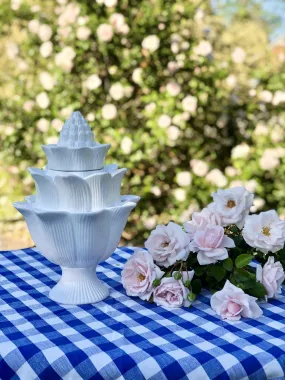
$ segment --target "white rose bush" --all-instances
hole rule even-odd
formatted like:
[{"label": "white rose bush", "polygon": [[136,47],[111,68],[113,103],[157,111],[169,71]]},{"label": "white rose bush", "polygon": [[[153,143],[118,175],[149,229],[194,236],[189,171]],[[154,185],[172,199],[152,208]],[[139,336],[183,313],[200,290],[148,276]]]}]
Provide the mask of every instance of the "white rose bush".
[{"label": "white rose bush", "polygon": [[259,318],[263,312],[258,302],[278,297],[282,290],[282,284],[285,279],[285,221],[281,220],[275,210],[265,211],[258,214],[250,214],[250,210],[254,203],[254,194],[250,192],[244,187],[239,186],[223,190],[219,189],[211,194],[213,199],[211,203],[200,211],[193,212],[191,220],[184,222],[183,227],[171,221],[166,225],[158,225],[153,229],[145,242],[145,246],[134,253],[126,263],[122,273],[122,283],[128,295],[135,296],[164,307],[169,308],[190,307],[201,291],[205,289],[210,290],[212,294],[210,302],[213,311],[224,320],[237,321],[243,318]]},{"label": "white rose bush", "polygon": [[[1,73],[0,112],[0,220],[6,220],[4,227],[12,231],[21,216],[12,208],[12,202],[33,191],[33,183],[26,169],[31,166],[43,167],[45,163],[41,145],[54,140],[64,121],[72,111],[79,110],[88,119],[98,142],[111,144],[110,159],[129,169],[122,192],[141,195],[141,201],[132,215],[123,236],[123,244],[142,245],[155,224],[167,224],[172,220],[183,225],[190,215],[210,202],[210,194],[219,188],[223,189],[239,185],[251,191],[251,180],[256,180],[256,211],[260,211],[265,205],[267,210],[276,209],[281,216],[285,214],[285,111],[285,88],[284,65],[262,41],[266,41],[267,28],[260,28],[259,14],[247,14],[247,5],[240,14],[245,14],[246,24],[230,23],[217,15],[210,3],[197,0],[157,1],[142,0],[138,2],[107,0],[85,2],[74,0],[37,0],[35,7],[30,0],[20,0],[16,8],[10,0],[2,0],[0,17]],[[224,227],[229,223],[242,225],[247,212],[239,211],[251,201],[247,193],[236,193],[233,200],[240,205],[236,209],[223,207],[227,194],[218,192],[215,197],[215,210],[210,206],[208,212],[213,213],[212,223]],[[255,40],[243,38],[247,24],[254,32]],[[198,223],[198,216],[192,219],[194,225]],[[231,14],[231,20],[240,19]],[[154,184],[160,191],[153,191]]]}]

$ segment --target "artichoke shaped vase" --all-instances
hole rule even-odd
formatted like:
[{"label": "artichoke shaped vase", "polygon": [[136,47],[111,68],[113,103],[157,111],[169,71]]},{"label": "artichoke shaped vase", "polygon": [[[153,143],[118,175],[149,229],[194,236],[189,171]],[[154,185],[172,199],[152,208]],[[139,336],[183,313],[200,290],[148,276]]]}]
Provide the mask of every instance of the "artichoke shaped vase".
[{"label": "artichoke shaped vase", "polygon": [[104,166],[105,156],[110,146],[94,142],[94,135],[86,121],[79,112],[74,112],[64,125],[57,145],[43,147],[48,159],[48,165],[44,170],[33,168],[28,169],[36,183],[36,194],[26,197],[25,202],[17,202],[13,205],[22,214],[26,221],[33,240],[40,251],[47,259],[61,267],[62,275],[59,281],[49,293],[50,298],[58,303],[75,305],[99,302],[109,295],[109,288],[97,278],[96,271],[97,264],[108,258],[114,251],[118,244],[130,213],[139,200],[139,196],[120,194],[121,181],[126,171],[113,164]]}]

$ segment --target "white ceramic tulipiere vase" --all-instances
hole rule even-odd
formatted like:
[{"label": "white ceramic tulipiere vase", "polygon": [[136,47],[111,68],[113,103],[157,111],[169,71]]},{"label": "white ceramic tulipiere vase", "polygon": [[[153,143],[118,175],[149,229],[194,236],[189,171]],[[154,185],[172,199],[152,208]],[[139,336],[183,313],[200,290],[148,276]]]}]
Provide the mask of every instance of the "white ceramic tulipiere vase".
[{"label": "white ceramic tulipiere vase", "polygon": [[47,154],[48,164],[45,170],[30,168],[29,170],[36,183],[36,195],[27,196],[25,202],[17,202],[13,205],[24,216],[32,237],[41,253],[52,262],[60,265],[62,272],[60,280],[50,292],[49,297],[58,303],[75,305],[99,302],[109,295],[109,288],[97,278],[96,271],[97,264],[109,258],[117,246],[131,210],[135,207],[140,198],[133,195],[120,196],[121,181],[126,171],[113,164],[104,166],[105,158],[110,145],[94,142],[94,135],[85,119],[79,112],[73,112],[71,116],[63,126],[58,144],[43,146],[43,150]]}]

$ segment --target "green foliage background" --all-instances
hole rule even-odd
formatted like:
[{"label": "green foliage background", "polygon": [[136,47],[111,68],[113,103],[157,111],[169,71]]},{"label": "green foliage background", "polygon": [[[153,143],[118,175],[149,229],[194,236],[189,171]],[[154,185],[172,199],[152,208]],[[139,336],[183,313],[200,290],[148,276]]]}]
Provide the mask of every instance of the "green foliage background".
[{"label": "green foliage background", "polygon": [[[142,243],[157,223],[166,223],[170,220],[181,222],[188,219],[192,212],[209,202],[211,192],[217,188],[243,184],[258,195],[254,210],[275,208],[285,216],[285,201],[284,86],[285,82],[284,61],[273,54],[269,44],[267,26],[260,16],[244,10],[233,15],[229,26],[214,13],[209,2],[160,0],[80,1],[69,3],[64,0],[54,1],[2,0],[0,11],[0,79],[1,83],[0,104],[0,221],[18,220],[20,216],[11,205],[12,200],[20,199],[34,191],[34,185],[26,169],[30,166],[44,167],[46,161],[40,144],[54,142],[62,123],[73,110],[80,110],[88,119],[98,142],[112,144],[108,161],[129,169],[123,183],[122,193],[141,195],[142,199],[132,214],[123,236],[126,242],[134,245]],[[100,24],[111,24],[110,18],[115,12],[124,15],[124,26],[113,26],[113,37],[105,43],[97,34]],[[159,38],[159,47],[154,51],[142,47],[143,40],[150,35]],[[117,113],[113,120],[106,120],[101,108],[107,104],[115,105]],[[116,100],[110,93],[111,86],[117,83],[123,86],[125,94]],[[88,89],[88,78],[95,73],[102,81],[97,89]],[[42,72],[52,75],[52,86],[39,79]],[[189,109],[183,100],[187,96],[195,97]],[[53,48],[48,56],[43,57],[44,44]],[[42,93],[48,100],[48,107],[36,97]],[[68,55],[66,47],[72,48],[73,53]],[[176,91],[169,90],[174,81]],[[172,71],[169,62],[177,67]],[[47,25],[39,31],[40,25]]]}]

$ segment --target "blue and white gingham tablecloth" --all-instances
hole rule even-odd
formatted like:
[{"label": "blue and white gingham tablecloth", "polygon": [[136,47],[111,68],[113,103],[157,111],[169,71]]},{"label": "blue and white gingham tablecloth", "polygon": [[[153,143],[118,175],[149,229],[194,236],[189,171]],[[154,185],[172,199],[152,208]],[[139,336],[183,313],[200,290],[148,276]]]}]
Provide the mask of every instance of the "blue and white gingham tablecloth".
[{"label": "blue and white gingham tablecloth", "polygon": [[99,278],[105,281],[111,289],[111,296],[97,304],[78,307],[58,305],[47,297],[49,290],[59,278],[60,268],[47,260],[35,249],[0,252],[0,379],[38,379],[124,379],[131,380],[150,379],[155,380],[174,379],[285,379],[285,296],[262,305],[264,315],[258,320],[243,319],[239,322],[228,323],[221,320],[210,307],[210,296],[208,292],[202,294],[191,309],[176,309],[171,311],[136,299],[127,297],[121,284],[120,275],[124,263],[133,251],[128,248],[119,248],[112,256],[98,268]]}]

